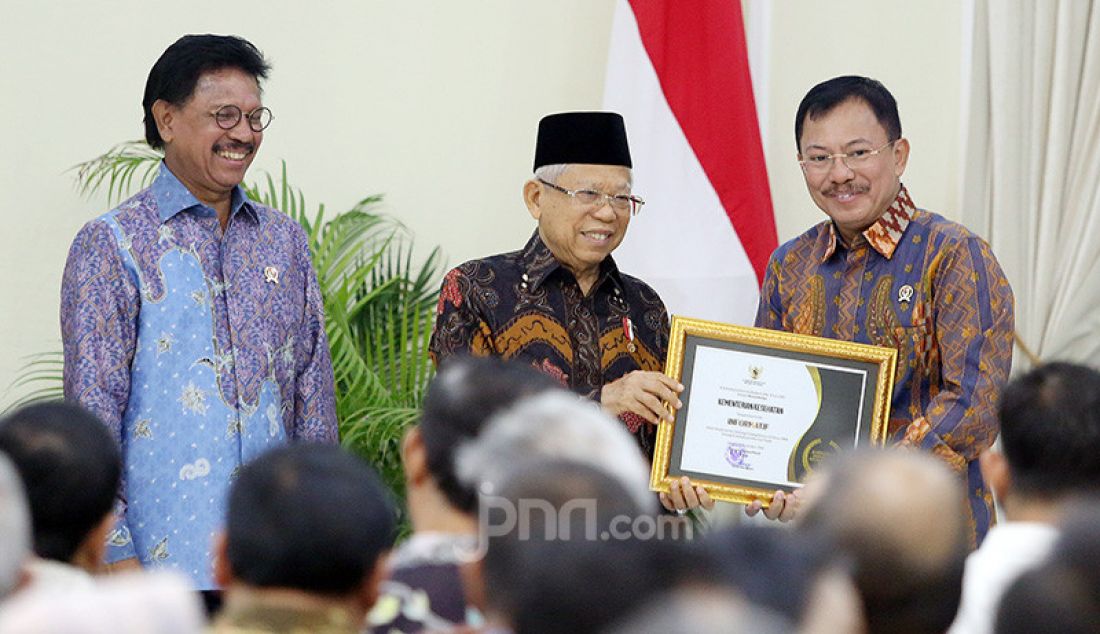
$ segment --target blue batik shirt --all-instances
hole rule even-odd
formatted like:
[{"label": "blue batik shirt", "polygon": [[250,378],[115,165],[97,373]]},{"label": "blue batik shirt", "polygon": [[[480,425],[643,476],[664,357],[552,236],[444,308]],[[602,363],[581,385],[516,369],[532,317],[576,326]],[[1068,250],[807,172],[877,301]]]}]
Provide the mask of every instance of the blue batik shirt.
[{"label": "blue batik shirt", "polygon": [[163,163],[153,185],[81,228],[70,249],[62,284],[61,321],[65,360],[65,394],[102,418],[121,448],[124,465],[115,526],[109,537],[108,562],[137,557],[145,566],[175,568],[191,577],[198,589],[214,589],[211,567],[213,537],[223,523],[228,485],[241,466],[267,449],[294,439],[333,442],[337,440],[333,376],[319,289],[302,227],[283,213],[251,201],[239,186],[232,193],[230,219],[224,232],[213,209],[201,204]]}]

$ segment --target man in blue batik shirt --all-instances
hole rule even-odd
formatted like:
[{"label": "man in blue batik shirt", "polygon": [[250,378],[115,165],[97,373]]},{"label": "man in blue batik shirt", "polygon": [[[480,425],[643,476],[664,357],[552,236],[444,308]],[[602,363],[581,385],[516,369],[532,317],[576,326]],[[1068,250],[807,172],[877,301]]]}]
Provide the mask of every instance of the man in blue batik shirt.
[{"label": "man in blue batik shirt", "polygon": [[150,72],[143,101],[147,142],[166,154],[153,185],[82,228],[71,247],[62,283],[61,322],[65,356],[65,394],[102,418],[123,451],[123,479],[107,558],[115,567],[146,566],[175,568],[191,577],[198,590],[215,589],[211,568],[212,538],[223,523],[226,491],[238,468],[267,449],[294,440],[337,442],[332,366],[324,326],[322,302],[303,229],[285,214],[250,200],[240,185],[272,118],[262,104],[259,83],[270,69],[259,51],[245,40],[229,36],[184,36],[165,51]]}]

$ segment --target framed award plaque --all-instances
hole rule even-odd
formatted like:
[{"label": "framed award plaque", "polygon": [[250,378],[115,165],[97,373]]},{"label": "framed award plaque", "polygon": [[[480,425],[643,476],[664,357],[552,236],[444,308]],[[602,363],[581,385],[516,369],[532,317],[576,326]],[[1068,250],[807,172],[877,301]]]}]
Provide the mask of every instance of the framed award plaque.
[{"label": "framed award plaque", "polygon": [[859,447],[884,444],[895,370],[897,351],[890,348],[673,316],[665,374],[683,383],[682,404],[673,421],[659,424],[651,476],[651,490],[668,492],[670,482],[685,475],[716,499],[745,504],[757,498],[766,506],[776,490],[793,491],[830,455]]}]

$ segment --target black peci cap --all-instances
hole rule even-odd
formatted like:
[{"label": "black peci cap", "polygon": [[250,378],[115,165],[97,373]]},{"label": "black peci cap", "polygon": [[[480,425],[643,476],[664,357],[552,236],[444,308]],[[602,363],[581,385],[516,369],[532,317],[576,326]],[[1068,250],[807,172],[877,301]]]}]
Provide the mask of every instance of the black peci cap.
[{"label": "black peci cap", "polygon": [[544,116],[539,124],[534,163],[534,170],[546,165],[563,164],[585,164],[618,165],[632,168],[624,121],[620,114],[611,112],[566,112]]}]

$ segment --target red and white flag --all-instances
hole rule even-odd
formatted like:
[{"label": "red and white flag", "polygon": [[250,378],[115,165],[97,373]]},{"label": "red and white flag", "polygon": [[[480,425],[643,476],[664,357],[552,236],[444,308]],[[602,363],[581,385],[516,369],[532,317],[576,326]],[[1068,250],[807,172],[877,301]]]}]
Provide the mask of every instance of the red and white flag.
[{"label": "red and white flag", "polygon": [[632,220],[626,238],[614,255],[621,269],[653,285],[672,314],[752,325],[767,259],[778,243],[752,88],[740,2],[736,0],[619,0],[614,19],[604,100],[604,108],[624,115],[634,164],[634,190],[648,201],[640,215]]}]

